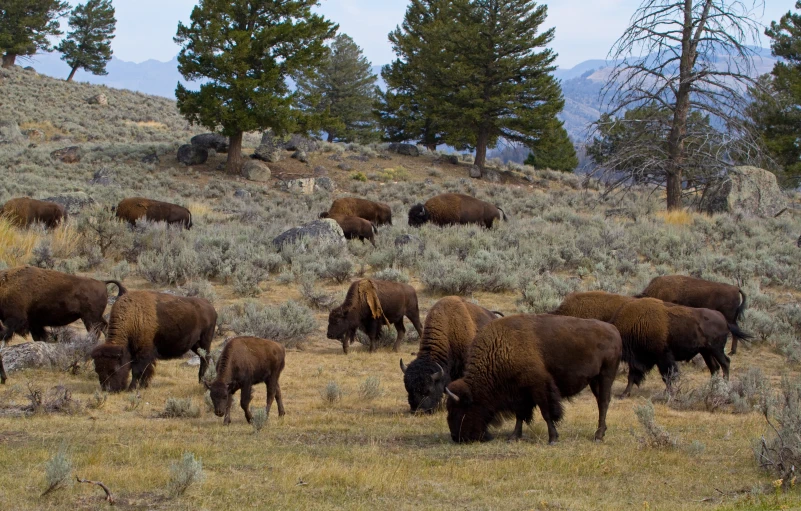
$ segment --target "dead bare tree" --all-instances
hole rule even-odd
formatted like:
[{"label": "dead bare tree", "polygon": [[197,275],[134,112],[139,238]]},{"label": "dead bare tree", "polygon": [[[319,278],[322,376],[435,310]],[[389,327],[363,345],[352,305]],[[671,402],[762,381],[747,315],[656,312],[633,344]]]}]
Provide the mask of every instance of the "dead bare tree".
[{"label": "dead bare tree", "polygon": [[[721,176],[733,162],[746,163],[756,160],[761,153],[758,138],[752,135],[744,121],[745,95],[748,86],[756,87],[755,53],[749,45],[757,43],[761,27],[754,17],[754,13],[765,6],[763,0],[644,0],[633,16],[629,27],[610,51],[609,58],[616,62],[602,93],[602,99],[609,116],[605,122],[638,122],[642,120],[621,118],[627,110],[651,104],[670,114],[660,126],[662,143],[655,147],[654,136],[634,137],[619,154],[611,155],[599,170],[614,172],[618,180],[608,180],[612,188],[624,186],[640,173],[644,181],[667,189],[667,209],[681,208],[685,171],[693,170],[692,180],[705,181]],[[708,116],[714,129],[693,130],[687,121],[693,113]],[[645,167],[631,168],[632,161]]]}]

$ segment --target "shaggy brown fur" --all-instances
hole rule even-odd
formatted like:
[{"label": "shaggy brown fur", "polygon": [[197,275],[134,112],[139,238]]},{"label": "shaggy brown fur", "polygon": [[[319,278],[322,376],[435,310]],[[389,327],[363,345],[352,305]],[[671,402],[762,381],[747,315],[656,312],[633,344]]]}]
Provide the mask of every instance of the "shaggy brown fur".
[{"label": "shaggy brown fur", "polygon": [[727,321],[732,337],[732,341],[730,354],[736,354],[739,339],[749,340],[752,336],[740,330],[737,321],[742,318],[746,305],[746,296],[738,286],[714,282],[687,276],[675,275],[655,277],[638,297],[649,297],[689,307],[714,309],[722,313]]},{"label": "shaggy brown fur", "polygon": [[[129,372],[133,377],[127,390],[134,390],[140,385],[146,388],[153,375],[157,358],[165,360],[179,358],[190,350],[198,354],[199,348],[208,352],[215,333],[217,313],[211,304],[203,298],[174,296],[170,294],[147,291],[130,291],[119,299],[112,308],[106,343],[98,346],[91,353],[102,389],[114,392],[122,391],[128,383]],[[207,356],[202,356],[198,377],[201,382],[208,365]]]},{"label": "shaggy brown fur", "polygon": [[392,225],[392,215],[391,208],[386,204],[355,197],[347,197],[334,200],[329,210],[320,214],[320,218],[326,218],[336,216],[356,216],[372,222],[378,226],[387,224]]},{"label": "shaggy brown fur", "polygon": [[356,216],[350,216],[332,215],[328,217],[336,221],[342,229],[346,239],[358,239],[362,241],[368,240],[375,248],[374,234],[378,232],[375,226],[372,222]]},{"label": "shaggy brown fur", "polygon": [[369,352],[375,351],[375,343],[382,326],[392,324],[396,327],[397,335],[393,350],[398,351],[406,332],[403,320],[404,315],[409,318],[421,338],[423,333],[419,317],[418,301],[414,288],[406,284],[372,279],[363,279],[352,283],[342,304],[330,312],[327,333],[329,339],[341,340],[344,351],[347,355],[349,344],[353,343],[357,329],[364,331],[369,339]]},{"label": "shaggy brown fur", "polygon": [[285,416],[279,380],[280,375],[285,365],[285,348],[275,341],[253,337],[237,337],[228,341],[224,347],[216,366],[217,377],[213,383],[205,385],[209,390],[215,413],[218,417],[224,417],[224,425],[230,424],[230,412],[234,393],[241,388],[240,403],[248,423],[253,420],[249,408],[252,395],[252,386],[263,382],[267,387],[266,409],[268,416],[274,399],[277,403],[279,416]]},{"label": "shaggy brown fur", "polygon": [[569,294],[552,314],[588,319],[595,319],[606,322],[610,322],[616,311],[623,305],[633,300],[631,297],[599,291],[592,291],[590,292],[581,292]]},{"label": "shaggy brown fur", "polygon": [[54,228],[68,217],[66,209],[62,205],[51,202],[37,200],[26,197],[12,199],[5,203],[0,211],[0,215],[7,218],[12,223],[20,227],[26,227],[37,222],[42,223],[48,228]]},{"label": "shaggy brown fur", "polygon": [[729,360],[723,351],[729,332],[725,318],[719,312],[708,309],[696,309],[668,303],[652,298],[640,298],[623,305],[616,313],[611,322],[619,331],[623,340],[623,360],[629,365],[628,384],[621,397],[629,396],[633,385],[640,385],[646,374],[656,365],[669,391],[673,380],[678,371],[676,361],[689,361],[700,353],[713,376],[722,366],[726,379],[729,372]]},{"label": "shaggy brown fur", "polygon": [[[47,335],[45,327],[53,326],[58,327],[68,325],[81,318],[87,331],[105,331],[107,326],[103,316],[108,300],[107,284],[115,284],[118,288],[118,296],[124,295],[126,289],[116,280],[100,281],[40,268],[26,266],[0,271],[0,342],[6,342],[15,334],[23,336],[30,333],[35,341],[46,341]],[[6,375],[0,357],[0,383],[5,383]]]},{"label": "shaggy brown fur", "polygon": [[531,422],[534,406],[538,407],[548,426],[550,444],[556,442],[559,437],[555,426],[563,417],[562,399],[574,396],[589,385],[596,398],[599,412],[598,427],[595,434],[596,441],[602,440],[606,430],[606,416],[613,384],[621,357],[622,346],[620,336],[613,326],[599,321],[544,314],[511,316],[493,321],[478,333],[471,347],[470,358],[463,378],[452,382],[447,388],[448,423],[452,438],[456,443],[491,440],[487,427],[506,413],[513,413],[517,420],[512,438],[519,439],[522,435],[522,422]]},{"label": "shaggy brown fur", "polygon": [[123,199],[116,208],[116,216],[120,219],[128,222],[133,226],[139,218],[144,218],[150,221],[181,225],[186,229],[191,229],[192,225],[192,217],[191,213],[188,209],[178,205],[139,197]]},{"label": "shaggy brown fur", "polygon": [[408,221],[410,226],[415,227],[431,222],[436,225],[443,226],[458,224],[476,224],[491,228],[496,220],[507,220],[506,216],[501,209],[489,203],[464,194],[446,193],[431,198],[424,204],[416,204],[410,209]]},{"label": "shaggy brown fur", "polygon": [[404,382],[411,411],[432,412],[441,402],[445,386],[462,376],[467,362],[469,348],[477,332],[486,325],[497,318],[495,313],[455,296],[448,296],[435,303],[427,315],[416,359],[406,367],[400,359],[400,365],[404,375]]}]

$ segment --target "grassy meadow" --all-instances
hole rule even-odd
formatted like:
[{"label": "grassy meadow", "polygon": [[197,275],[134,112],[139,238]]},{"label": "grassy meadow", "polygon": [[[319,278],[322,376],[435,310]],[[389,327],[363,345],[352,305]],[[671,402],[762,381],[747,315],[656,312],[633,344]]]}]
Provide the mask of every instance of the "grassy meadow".
[{"label": "grassy meadow", "polygon": [[[257,184],[218,171],[226,155],[213,155],[206,164],[188,168],[175,161],[175,150],[200,130],[188,126],[169,101],[140,94],[55,80],[18,69],[0,70],[5,110],[29,134],[26,143],[0,145],[0,202],[23,195],[38,198],[82,191],[97,201],[54,231],[20,230],[0,221],[0,268],[31,264],[92,277],[122,279],[129,288],[165,290],[210,298],[220,315],[214,350],[232,335],[254,334],[275,339],[287,345],[287,363],[281,381],[287,415],[280,419],[275,410],[260,432],[246,423],[236,397],[229,428],[210,411],[195,368],[186,359],[159,363],[150,388],[134,394],[103,395],[90,363],[14,372],[0,392],[0,509],[107,508],[100,488],[80,483],[45,493],[54,455],[63,454],[74,475],[107,484],[121,509],[414,509],[442,508],[576,510],[614,509],[793,509],[801,506],[801,496],[792,481],[775,488],[776,475],[759,467],[753,449],[759,438],[773,436],[759,409],[782,389],[782,379],[797,380],[801,358],[801,259],[796,244],[801,220],[789,213],[775,219],[665,212],[661,196],[639,189],[623,197],[605,197],[602,184],[574,175],[494,162],[493,182],[469,180],[467,157],[456,165],[429,151],[416,158],[387,153],[385,145],[324,144],[305,164],[287,157],[271,166],[273,181]],[[408,282],[418,290],[422,317],[440,297],[456,293],[505,314],[551,311],[569,292],[596,289],[631,294],[638,292],[656,275],[682,273],[725,282],[741,282],[750,302],[742,327],[757,337],[732,358],[731,382],[710,381],[706,367],[683,363],[679,395],[668,398],[655,371],[629,400],[612,400],[605,442],[593,443],[598,411],[589,390],[568,403],[558,445],[548,447],[546,426],[537,413],[522,442],[505,442],[513,423],[503,424],[495,441],[479,445],[453,445],[443,411],[429,416],[410,416],[397,359],[412,360],[417,338],[410,325],[400,355],[384,349],[370,356],[360,345],[345,357],[338,342],[324,338],[329,306],[340,303],[351,280],[365,276]],[[357,195],[391,204],[394,223],[379,230],[375,247],[356,241],[341,247],[300,243],[277,251],[270,242],[283,231],[314,219],[338,196]],[[511,219],[490,231],[475,227],[409,229],[405,219],[409,206],[445,191],[464,192],[500,205]],[[189,232],[143,223],[132,230],[114,221],[105,207],[136,194],[189,206],[196,224]],[[280,191],[280,180],[323,174],[335,180],[338,191],[296,195]],[[179,496],[173,490],[185,452],[202,461],[202,478]],[[80,145],[84,156],[76,165],[54,161],[49,153],[69,145]],[[58,386],[69,392],[69,403],[45,411]],[[87,105],[85,98],[105,92],[110,106]],[[252,408],[264,407],[264,386],[256,388]],[[419,237],[412,244],[396,245],[395,239],[406,233]],[[99,171],[111,178],[107,185],[91,183]],[[261,137],[249,133],[244,144],[253,150]],[[143,156],[157,153],[159,163],[142,163]],[[619,394],[626,382],[622,373],[613,390]],[[37,391],[45,406],[30,406]],[[654,419],[642,421],[653,402]]]}]

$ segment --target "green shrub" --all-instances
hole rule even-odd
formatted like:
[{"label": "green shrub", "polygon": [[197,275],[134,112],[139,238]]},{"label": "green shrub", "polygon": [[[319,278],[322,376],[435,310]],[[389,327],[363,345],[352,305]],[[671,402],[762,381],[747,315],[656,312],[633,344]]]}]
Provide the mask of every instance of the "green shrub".
[{"label": "green shrub", "polygon": [[290,300],[277,307],[273,306],[265,306],[252,302],[234,305],[225,309],[221,316],[222,322],[239,335],[250,335],[274,340],[283,344],[288,347],[293,347],[299,345],[312,333],[317,329],[317,322],[313,311],[306,306]]},{"label": "green shrub", "polygon": [[327,384],[320,392],[321,397],[325,403],[331,405],[335,403],[340,400],[342,396],[342,392],[338,384],[333,381],[329,381]]},{"label": "green shrub", "polygon": [[73,468],[72,462],[64,450],[62,449],[48,460],[45,465],[45,489],[42,495],[46,495],[56,490],[64,488],[73,484],[72,474]]},{"label": "green shrub", "polygon": [[375,376],[371,376],[359,385],[359,397],[365,401],[371,401],[379,397],[383,394],[383,390],[381,386],[381,382],[379,378]]},{"label": "green shrub", "polygon": [[168,493],[173,497],[181,497],[192,485],[201,483],[205,477],[202,464],[202,460],[195,458],[194,454],[185,452],[181,460],[172,464],[170,470],[170,478],[168,486]]},{"label": "green shrub", "polygon": [[162,413],[162,417],[171,418],[196,418],[200,416],[200,408],[193,403],[191,398],[174,398],[170,397],[166,400],[164,412]]}]

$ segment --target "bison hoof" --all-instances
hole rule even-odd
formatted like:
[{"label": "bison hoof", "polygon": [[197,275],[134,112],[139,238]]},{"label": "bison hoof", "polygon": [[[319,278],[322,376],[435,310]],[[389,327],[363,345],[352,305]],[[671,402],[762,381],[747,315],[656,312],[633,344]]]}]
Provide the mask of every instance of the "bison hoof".
[{"label": "bison hoof", "polygon": [[507,442],[511,443],[516,442],[522,441],[522,437],[517,435],[518,434],[512,434],[507,438]]}]

